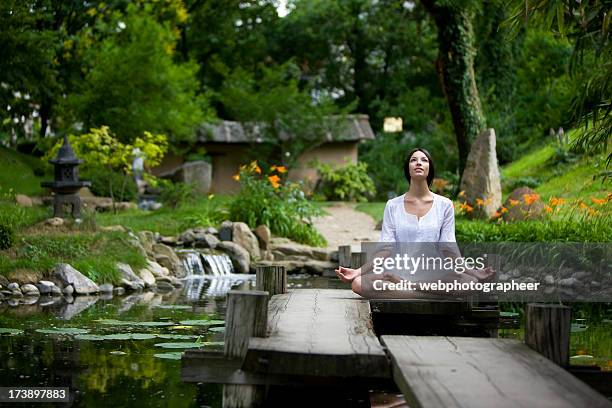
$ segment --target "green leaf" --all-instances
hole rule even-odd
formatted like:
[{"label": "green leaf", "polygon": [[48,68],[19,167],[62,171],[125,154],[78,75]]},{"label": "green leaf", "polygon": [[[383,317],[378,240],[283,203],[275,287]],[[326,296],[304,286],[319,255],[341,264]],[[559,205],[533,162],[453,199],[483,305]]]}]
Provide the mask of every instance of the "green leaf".
[{"label": "green leaf", "polygon": [[166,353],[160,353],[154,354],[154,357],[158,358],[174,360],[180,360],[182,356],[182,352],[168,352]]},{"label": "green leaf", "polygon": [[179,322],[182,325],[203,326],[220,325],[224,325],[226,321],[220,320],[184,320]]},{"label": "green leaf", "polygon": [[1,334],[16,335],[23,334],[24,332],[24,331],[20,329],[8,328],[0,328],[0,336]]},{"label": "green leaf", "polygon": [[35,331],[39,333],[48,334],[74,335],[78,335],[87,333],[90,331],[87,329],[76,328],[66,327],[57,327],[59,328],[43,329],[36,329]]},{"label": "green leaf", "polygon": [[185,348],[197,348],[213,346],[220,346],[224,345],[224,342],[168,342],[166,343],[159,343],[155,344],[156,347],[176,349]]},{"label": "green leaf", "polygon": [[158,336],[156,334],[142,333],[121,333],[119,334],[100,335],[94,334],[84,334],[75,336],[75,340],[90,341],[118,340],[147,340],[156,338]]}]

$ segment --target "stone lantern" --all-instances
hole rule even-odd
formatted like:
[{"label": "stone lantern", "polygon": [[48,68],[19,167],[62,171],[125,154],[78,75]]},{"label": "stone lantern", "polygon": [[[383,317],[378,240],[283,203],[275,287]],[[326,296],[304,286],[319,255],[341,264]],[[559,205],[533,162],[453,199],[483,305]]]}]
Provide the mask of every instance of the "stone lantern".
[{"label": "stone lantern", "polygon": [[49,163],[53,164],[55,169],[54,174],[54,181],[50,182],[42,182],[40,186],[50,188],[54,194],[53,202],[54,210],[54,217],[64,218],[65,212],[65,205],[71,205],[71,213],[74,218],[80,218],[80,198],[78,194],[81,187],[91,186],[91,181],[79,181],[77,166],[83,162],[76,157],[69,143],[68,139],[65,135],[62,147],[61,146],[55,159],[50,160]]}]

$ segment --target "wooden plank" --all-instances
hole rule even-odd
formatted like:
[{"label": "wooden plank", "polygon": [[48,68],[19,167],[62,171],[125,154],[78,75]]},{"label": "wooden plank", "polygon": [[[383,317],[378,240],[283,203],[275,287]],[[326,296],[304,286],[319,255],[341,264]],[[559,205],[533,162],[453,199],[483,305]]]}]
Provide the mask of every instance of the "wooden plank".
[{"label": "wooden plank", "polygon": [[388,313],[405,314],[428,315],[456,315],[470,310],[470,304],[464,301],[439,300],[423,299],[373,299],[369,301],[371,309],[373,313]]},{"label": "wooden plank", "polygon": [[268,338],[251,338],[243,369],[263,373],[321,376],[386,378],[390,377],[390,367],[385,353],[379,341],[373,332],[368,301],[347,290],[325,289],[302,289],[275,296],[270,299],[268,314]]},{"label": "wooden plank", "polygon": [[388,389],[395,387],[391,377],[378,379],[351,377],[335,377],[295,376],[283,374],[268,374],[242,370],[243,363],[241,359],[225,357],[222,352],[205,350],[188,350],[183,354],[182,363],[181,380],[185,382],[200,382],[210,384],[270,385],[291,386],[320,386],[331,387],[346,386],[357,387],[361,386],[369,388]]},{"label": "wooden plank", "polygon": [[518,407],[548,407],[552,408],[573,407],[611,407],[612,403],[566,371],[519,341],[508,339],[498,339],[457,337],[381,336],[382,342],[388,349],[391,356],[394,380],[404,395],[410,407]]}]

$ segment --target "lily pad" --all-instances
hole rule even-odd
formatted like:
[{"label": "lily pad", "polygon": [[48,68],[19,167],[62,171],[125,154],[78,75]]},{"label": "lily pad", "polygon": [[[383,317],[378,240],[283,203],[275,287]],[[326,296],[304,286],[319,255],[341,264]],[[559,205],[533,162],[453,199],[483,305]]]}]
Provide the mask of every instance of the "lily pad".
[{"label": "lily pad", "polygon": [[583,324],[579,324],[573,323],[571,325],[571,333],[575,333],[582,332],[586,331],[588,328],[588,326]]},{"label": "lily pad", "polygon": [[192,309],[192,306],[184,305],[159,305],[155,307],[162,309],[179,310],[183,310]]},{"label": "lily pad", "polygon": [[157,347],[168,348],[173,349],[196,348],[211,346],[220,346],[224,344],[223,342],[169,342],[167,343],[158,343],[154,345]]},{"label": "lily pad", "polygon": [[213,332],[225,332],[225,326],[219,326],[217,327],[212,327],[208,329],[208,331]]},{"label": "lily pad", "polygon": [[108,354],[115,355],[125,355],[128,353],[121,351],[112,351]]},{"label": "lily pad", "polygon": [[170,326],[175,324],[172,322],[147,322],[123,321],[112,319],[100,319],[95,321],[105,325],[124,326],[131,326],[152,327],[157,327]]},{"label": "lily pad", "polygon": [[198,338],[199,336],[194,335],[190,335],[170,334],[157,334],[157,337],[162,339],[175,340],[194,340]]},{"label": "lily pad", "polygon": [[48,334],[74,335],[81,335],[89,332],[89,330],[80,328],[62,327],[56,327],[58,328],[44,329],[36,329],[35,331],[39,333]]},{"label": "lily pad", "polygon": [[176,360],[180,360],[181,358],[182,352],[168,352],[166,353],[162,353],[154,354],[154,357],[165,359]]},{"label": "lily pad", "polygon": [[158,336],[154,334],[144,333],[119,333],[117,334],[100,335],[92,334],[88,334],[78,335],[74,338],[77,340],[95,341],[112,340],[146,340],[153,339]]},{"label": "lily pad", "polygon": [[500,317],[519,317],[519,313],[513,312],[500,312]]},{"label": "lily pad", "polygon": [[591,355],[574,355],[576,356],[572,356],[569,358],[573,361],[583,361],[592,360],[594,357]]},{"label": "lily pad", "polygon": [[220,320],[184,320],[179,322],[182,325],[205,326],[220,325],[224,325],[226,321]]},{"label": "lily pad", "polygon": [[193,326],[185,325],[176,325],[172,327],[169,328],[171,329],[184,330],[188,330],[193,329]]},{"label": "lily pad", "polygon": [[20,329],[8,328],[0,328],[0,334],[15,335],[23,334],[24,332],[24,331]]}]

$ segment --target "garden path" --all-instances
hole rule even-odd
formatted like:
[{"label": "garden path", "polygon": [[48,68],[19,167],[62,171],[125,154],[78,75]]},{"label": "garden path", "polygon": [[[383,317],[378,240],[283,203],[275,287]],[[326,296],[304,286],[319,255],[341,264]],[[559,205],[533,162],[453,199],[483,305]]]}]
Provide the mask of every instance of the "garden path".
[{"label": "garden path", "polygon": [[380,231],[375,230],[376,222],[371,216],[355,209],[355,203],[336,202],[332,202],[330,206],[324,208],[326,214],[313,220],[315,228],[324,236],[328,243],[328,247],[336,249],[341,245],[351,245],[353,251],[358,252],[362,241],[372,241],[377,242],[380,238]]}]

